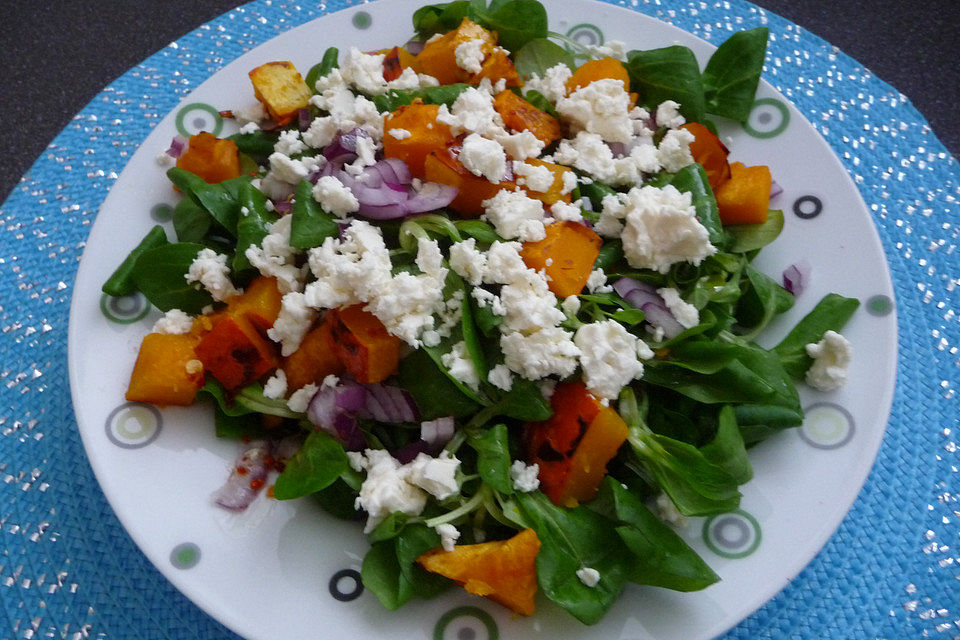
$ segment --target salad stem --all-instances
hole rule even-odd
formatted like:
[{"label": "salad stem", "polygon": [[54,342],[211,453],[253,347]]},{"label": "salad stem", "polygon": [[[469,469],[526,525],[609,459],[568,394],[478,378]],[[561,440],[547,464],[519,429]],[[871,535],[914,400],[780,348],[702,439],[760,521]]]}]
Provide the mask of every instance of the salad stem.
[{"label": "salad stem", "polygon": [[477,509],[479,506],[484,504],[490,494],[490,488],[482,484],[477,493],[459,507],[447,513],[424,521],[425,526],[432,528],[455,521]]}]

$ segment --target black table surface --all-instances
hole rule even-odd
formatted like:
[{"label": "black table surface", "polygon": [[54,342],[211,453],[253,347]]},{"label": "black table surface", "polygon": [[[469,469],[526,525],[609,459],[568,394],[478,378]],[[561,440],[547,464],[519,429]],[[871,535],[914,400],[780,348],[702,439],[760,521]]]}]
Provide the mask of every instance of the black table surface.
[{"label": "black table surface", "polygon": [[[3,124],[0,128],[0,202],[4,199],[43,150],[77,113],[110,82],[173,40],[237,5],[237,0],[102,0],[98,2],[63,0],[35,3],[0,0],[0,112]],[[785,17],[836,46],[905,94],[925,117],[946,147],[956,156],[960,155],[960,59],[960,0],[946,0],[757,0],[756,4]]]}]

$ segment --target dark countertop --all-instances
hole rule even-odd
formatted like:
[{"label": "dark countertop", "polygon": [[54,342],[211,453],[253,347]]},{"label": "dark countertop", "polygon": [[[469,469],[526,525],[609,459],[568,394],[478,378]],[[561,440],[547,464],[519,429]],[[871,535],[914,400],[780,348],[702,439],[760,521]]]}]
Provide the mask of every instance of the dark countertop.
[{"label": "dark countertop", "polygon": [[[0,149],[5,153],[0,169],[0,202],[4,199],[22,175],[72,117],[110,82],[150,55],[200,25],[236,6],[236,0],[137,2],[106,0],[96,3],[60,0],[40,9],[33,3],[5,1],[0,4],[0,35],[5,61],[0,67],[0,108],[5,126],[0,129]],[[840,48],[907,96],[931,124],[938,137],[955,156],[960,155],[960,123],[957,116],[960,99],[960,3],[955,0],[928,0],[922,3],[906,3],[902,0],[758,0],[757,4],[787,18]]]}]

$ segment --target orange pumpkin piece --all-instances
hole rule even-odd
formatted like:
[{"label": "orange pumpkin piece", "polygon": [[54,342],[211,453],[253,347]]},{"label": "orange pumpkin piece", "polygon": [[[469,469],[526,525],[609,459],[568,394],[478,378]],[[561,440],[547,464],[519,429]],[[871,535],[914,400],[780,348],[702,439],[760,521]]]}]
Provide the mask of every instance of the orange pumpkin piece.
[{"label": "orange pumpkin piece", "polygon": [[587,61],[573,72],[572,77],[565,83],[568,95],[580,88],[600,79],[614,79],[623,81],[624,90],[629,92],[630,86],[629,74],[622,62],[610,57]]},{"label": "orange pumpkin piece", "polygon": [[602,245],[602,239],[592,230],[580,223],[569,221],[558,221],[546,226],[546,237],[541,241],[524,243],[520,253],[527,267],[538,271],[543,269],[548,277],[548,285],[551,291],[560,298],[579,294],[586,284]]},{"label": "orange pumpkin piece", "polygon": [[218,138],[208,132],[204,131],[190,137],[187,151],[177,159],[176,166],[192,173],[209,183],[217,183],[240,176],[240,159],[238,147],[232,140]]},{"label": "orange pumpkin piece", "polygon": [[683,124],[680,128],[685,129],[696,137],[689,147],[694,160],[703,166],[707,175],[711,188],[715,191],[730,178],[731,172],[728,160],[729,151],[716,135],[703,125],[695,122]]},{"label": "orange pumpkin piece", "polygon": [[129,401],[150,403],[161,406],[173,405],[186,406],[192,404],[196,393],[204,384],[203,366],[197,358],[195,349],[200,340],[198,336],[191,334],[166,334],[152,333],[144,336],[125,397]]},{"label": "orange pumpkin piece", "polygon": [[517,132],[528,130],[546,146],[561,137],[560,125],[556,118],[534,106],[523,98],[511,91],[501,91],[495,98],[493,104],[494,108],[500,115],[506,127]]},{"label": "orange pumpkin piece", "polygon": [[515,67],[506,50],[497,46],[485,59],[481,65],[481,71],[476,74],[469,75],[466,80],[472,84],[479,84],[482,79],[489,79],[492,84],[496,84],[500,79],[504,80],[506,88],[518,87],[523,84]]},{"label": "orange pumpkin piece", "polygon": [[252,70],[248,73],[254,88],[254,95],[263,105],[271,117],[280,125],[290,122],[298,115],[299,110],[307,107],[312,93],[293,63],[288,61],[276,61],[267,63]]},{"label": "orange pumpkin piece", "polygon": [[288,388],[291,392],[313,383],[319,384],[329,375],[338,375],[344,370],[344,366],[337,357],[329,322],[325,321],[307,333],[297,350],[283,361],[282,368],[286,376]]},{"label": "orange pumpkin piece", "polygon": [[400,77],[404,69],[409,68],[413,68],[416,72],[419,67],[415,57],[405,49],[398,46],[396,46],[391,49],[380,50],[378,53],[384,54],[383,67],[383,76],[386,81],[391,81]]},{"label": "orange pumpkin piece", "polygon": [[628,429],[618,414],[612,409],[602,406],[599,401],[588,392],[582,382],[559,383],[550,401],[554,412],[548,421],[527,424],[526,441],[529,461],[539,465],[540,488],[556,505],[572,507],[594,496],[606,472],[606,465],[614,456],[628,435]]},{"label": "orange pumpkin piece", "polygon": [[726,225],[764,223],[767,219],[772,181],[772,177],[768,166],[755,166],[747,167],[737,161],[730,165],[731,177],[718,188],[715,192],[721,222]]},{"label": "orange pumpkin piece", "polygon": [[253,280],[245,289],[243,293],[232,297],[227,300],[226,314],[245,317],[259,330],[264,332],[273,326],[281,310],[282,296],[278,287],[276,278],[262,276]]},{"label": "orange pumpkin piece", "polygon": [[378,383],[394,373],[398,367],[401,341],[388,333],[383,324],[373,314],[363,309],[363,303],[344,308],[329,311],[325,320],[330,323],[331,338],[336,355],[347,371],[358,381],[364,383]]},{"label": "orange pumpkin piece", "polygon": [[540,541],[533,529],[525,529],[507,540],[455,546],[453,551],[448,552],[435,548],[417,558],[417,562],[427,570],[455,581],[470,593],[487,597],[521,615],[532,615],[536,609],[535,597],[537,590],[536,558],[540,549]]},{"label": "orange pumpkin piece", "polygon": [[427,181],[453,186],[458,189],[457,196],[448,206],[463,217],[478,217],[484,213],[483,201],[492,198],[502,189],[516,189],[516,182],[505,180],[495,185],[482,176],[477,176],[466,169],[456,156],[457,150],[452,147],[442,151],[429,153],[424,164],[424,174]]},{"label": "orange pumpkin piece", "polygon": [[[411,104],[402,106],[385,118],[383,142],[384,156],[401,159],[407,164],[413,176],[423,179],[425,175],[424,166],[425,159],[428,154],[435,151],[443,151],[455,139],[448,125],[436,121],[440,106],[424,104],[418,100]],[[410,136],[399,139],[389,132],[394,129],[410,132]]]},{"label": "orange pumpkin piece", "polygon": [[264,339],[250,321],[244,317],[224,314],[202,338],[196,348],[197,357],[203,365],[226,389],[231,391],[251,383],[277,367],[278,361],[273,344]]},{"label": "orange pumpkin piece", "polygon": [[[458,46],[472,40],[479,39],[483,41],[481,49],[482,53],[489,58],[496,46],[496,34],[485,29],[468,18],[464,18],[458,28],[426,43],[422,51],[416,56],[416,60],[422,72],[437,79],[441,85],[470,81],[473,75],[458,66],[455,51]],[[481,79],[477,78],[474,84],[478,84]]]},{"label": "orange pumpkin piece", "polygon": [[558,201],[562,201],[569,204],[573,200],[569,191],[564,193],[565,182],[564,175],[571,170],[568,167],[534,158],[527,158],[524,162],[534,166],[545,167],[553,173],[554,177],[553,182],[546,192],[542,192],[530,189],[527,185],[520,185],[527,193],[528,197],[539,200],[549,207]]}]

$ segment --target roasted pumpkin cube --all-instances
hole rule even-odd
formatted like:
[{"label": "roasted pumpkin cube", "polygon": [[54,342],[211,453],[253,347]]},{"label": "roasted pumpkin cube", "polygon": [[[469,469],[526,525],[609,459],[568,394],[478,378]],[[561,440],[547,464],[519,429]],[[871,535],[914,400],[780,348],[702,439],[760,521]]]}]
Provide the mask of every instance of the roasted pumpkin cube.
[{"label": "roasted pumpkin cube", "polygon": [[[621,80],[625,91],[630,91],[629,73],[621,61],[608,57],[588,61],[575,70],[571,77],[566,83],[566,87],[568,95],[580,88],[586,86],[595,81],[603,79],[610,79]],[[638,94],[630,93],[631,105],[637,102]]]},{"label": "roasted pumpkin cube", "polygon": [[707,175],[710,186],[715,191],[730,178],[731,171],[728,159],[729,151],[716,135],[703,125],[695,122],[683,124],[680,128],[688,131],[694,135],[695,139],[689,146],[691,154],[696,162],[702,165]]},{"label": "roasted pumpkin cube", "polygon": [[330,324],[331,337],[337,358],[357,381],[364,383],[378,383],[397,371],[398,367],[401,341],[387,332],[385,326],[371,313],[363,309],[364,304],[357,304],[346,308],[329,311],[326,317]]},{"label": "roasted pumpkin cube", "polygon": [[458,28],[426,43],[423,49],[416,57],[417,62],[422,72],[435,78],[442,84],[451,84],[459,82],[467,82],[471,75],[468,71],[461,69],[457,63],[455,50],[458,46],[472,40],[478,39],[483,42],[481,49],[482,53],[486,56],[493,52],[496,44],[496,34],[485,29],[468,18],[464,18]]},{"label": "roasted pumpkin cube", "polygon": [[470,593],[486,597],[521,615],[532,615],[536,609],[535,597],[538,589],[536,566],[536,559],[541,545],[534,529],[525,529],[507,540],[467,545],[456,545],[452,551],[433,549],[417,558],[417,562],[427,570],[455,581]]},{"label": "roasted pumpkin cube", "polygon": [[772,181],[772,177],[768,167],[762,165],[748,167],[737,161],[730,165],[731,176],[715,192],[719,214],[722,223],[727,225],[764,223],[767,219]]},{"label": "roasted pumpkin cube", "polygon": [[456,158],[457,149],[452,147],[445,150],[428,154],[424,163],[425,180],[458,188],[457,195],[448,207],[464,217],[478,217],[484,213],[483,201],[493,198],[501,189],[516,189],[516,183],[508,179],[495,184],[483,177],[474,175]]},{"label": "roasted pumpkin cube", "polygon": [[260,101],[273,119],[280,124],[286,124],[298,115],[299,110],[307,107],[312,93],[293,63],[288,61],[276,61],[267,63],[252,70],[248,74],[253,84],[255,97]]},{"label": "roasted pumpkin cube", "polygon": [[586,284],[602,245],[602,239],[592,230],[580,223],[569,221],[558,221],[546,226],[546,237],[540,241],[524,243],[520,253],[526,266],[537,271],[544,270],[548,278],[548,285],[551,291],[560,298],[579,294]]},{"label": "roasted pumpkin cube", "polygon": [[419,64],[416,60],[415,56],[405,49],[397,46],[390,49],[382,49],[378,53],[384,54],[383,67],[383,76],[385,80],[389,82],[398,78],[402,75],[404,69],[410,68],[419,73]]},{"label": "roasted pumpkin cube", "polygon": [[580,381],[558,384],[551,399],[553,414],[548,421],[527,424],[525,434],[528,460],[539,465],[540,489],[557,505],[572,507],[593,497],[606,472],[606,465],[626,439],[629,430],[615,410],[602,406],[598,400],[588,392],[584,384]]},{"label": "roasted pumpkin cube", "polygon": [[126,400],[149,403],[161,406],[173,405],[187,406],[193,403],[196,393],[204,384],[203,366],[197,357],[195,349],[201,338],[192,334],[170,334],[150,333],[143,339],[126,394]]},{"label": "roasted pumpkin cube", "polygon": [[227,139],[220,139],[208,132],[204,131],[193,136],[189,139],[187,151],[177,159],[176,166],[192,173],[209,183],[217,183],[240,176],[240,157],[238,147],[234,141]]},{"label": "roasted pumpkin cube", "polygon": [[496,84],[499,80],[504,80],[506,88],[518,87],[523,84],[515,67],[506,50],[500,47],[496,47],[486,57],[482,63],[480,73],[471,74],[467,77],[467,81],[472,84],[479,84],[482,79],[489,79],[492,84]]},{"label": "roasted pumpkin cube", "polygon": [[280,312],[282,303],[282,295],[279,290],[276,278],[262,276],[253,280],[245,289],[243,293],[227,299],[226,314],[245,317],[260,331],[265,331],[273,326]]},{"label": "roasted pumpkin cube", "polygon": [[338,358],[333,341],[329,322],[325,321],[307,333],[296,351],[283,360],[282,368],[285,373],[289,390],[294,391],[308,384],[314,383],[319,384],[329,375],[338,375],[344,370],[344,366]]},{"label": "roasted pumpkin cube", "polygon": [[[443,151],[455,139],[448,125],[436,121],[440,106],[424,104],[419,99],[411,104],[400,107],[384,119],[383,149],[385,157],[397,158],[405,162],[414,177],[425,178],[424,162],[427,155],[434,151]],[[409,136],[397,137],[390,133],[393,129],[409,132]]]},{"label": "roasted pumpkin cube", "polygon": [[561,130],[558,120],[549,114],[533,105],[512,91],[501,91],[495,98],[493,104],[494,108],[500,115],[506,127],[517,132],[528,130],[546,146],[561,137]]},{"label": "roasted pumpkin cube", "polygon": [[278,366],[278,360],[274,345],[263,338],[251,322],[244,317],[224,314],[214,323],[212,328],[203,336],[196,348],[197,357],[208,371],[227,389],[231,391],[250,384]]}]

